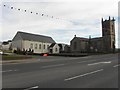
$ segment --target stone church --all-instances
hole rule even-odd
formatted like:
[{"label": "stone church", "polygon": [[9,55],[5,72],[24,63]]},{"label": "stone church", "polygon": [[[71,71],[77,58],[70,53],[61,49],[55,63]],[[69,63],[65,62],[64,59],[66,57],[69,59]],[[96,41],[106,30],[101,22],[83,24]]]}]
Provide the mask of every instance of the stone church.
[{"label": "stone church", "polygon": [[76,53],[82,53],[97,52],[103,52],[107,53],[110,52],[114,52],[115,50],[115,21],[114,16],[111,20],[110,15],[108,20],[103,20],[103,17],[101,21],[102,25],[102,37],[91,38],[90,36],[89,38],[77,37],[75,34],[74,38],[70,41],[70,46],[71,52]]}]

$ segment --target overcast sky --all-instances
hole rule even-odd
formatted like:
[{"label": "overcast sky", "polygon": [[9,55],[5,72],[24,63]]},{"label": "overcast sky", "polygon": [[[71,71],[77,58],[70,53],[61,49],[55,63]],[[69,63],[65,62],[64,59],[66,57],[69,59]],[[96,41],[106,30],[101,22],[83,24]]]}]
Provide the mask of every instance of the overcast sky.
[{"label": "overcast sky", "polygon": [[[101,19],[103,16],[104,20],[109,18],[109,16],[114,17],[115,17],[116,21],[115,23],[116,27],[116,41],[118,41],[118,1],[120,0],[4,0],[4,2],[2,1],[0,5],[1,10],[0,27],[0,32],[2,36],[0,39],[0,41],[11,40],[17,32],[18,31],[22,31],[30,33],[38,34],[47,36],[51,36],[57,43],[64,43],[69,44],[71,39],[76,35],[79,37],[89,37],[90,34],[93,37],[101,37],[102,33],[101,24]],[[12,7],[21,9],[20,11],[15,9],[11,9],[8,7]],[[118,42],[116,42],[116,46],[118,46]],[[4,4],[8,6],[4,7],[3,6]],[[24,12],[24,10],[27,10],[27,12]],[[44,16],[41,16],[41,14],[44,14]],[[39,13],[37,16],[36,13]],[[53,16],[53,18],[50,17]],[[33,12],[32,14],[30,13]],[[60,19],[55,19],[58,18]],[[48,14],[48,18],[47,16]]]}]

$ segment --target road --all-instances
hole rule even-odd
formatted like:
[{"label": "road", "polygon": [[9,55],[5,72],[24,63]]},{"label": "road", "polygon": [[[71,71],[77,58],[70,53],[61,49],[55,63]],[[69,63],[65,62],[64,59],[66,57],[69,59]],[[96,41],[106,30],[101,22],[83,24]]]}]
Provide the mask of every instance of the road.
[{"label": "road", "polygon": [[3,67],[1,72],[3,76],[3,88],[23,88],[26,90],[30,90],[34,88],[118,88],[118,69],[120,65],[118,62],[118,54],[107,54],[105,55],[95,55],[83,57],[55,57],[51,56],[45,57],[41,57],[37,58],[35,62],[23,63],[6,64],[1,67]]}]

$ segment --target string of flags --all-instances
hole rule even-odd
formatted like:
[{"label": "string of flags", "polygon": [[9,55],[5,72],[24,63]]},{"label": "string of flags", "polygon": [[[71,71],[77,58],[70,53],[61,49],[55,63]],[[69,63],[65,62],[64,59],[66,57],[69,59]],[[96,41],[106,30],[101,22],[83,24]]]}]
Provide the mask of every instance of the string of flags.
[{"label": "string of flags", "polygon": [[[47,15],[43,13],[36,12],[30,11],[26,9],[17,8],[12,6],[9,6],[4,4],[3,7],[9,8],[9,9],[13,10],[14,9],[15,10],[22,11],[26,13],[28,12],[29,13],[42,16],[43,17],[48,17],[53,19],[57,19],[64,20],[64,19],[57,18],[53,16]],[[2,6],[2,5],[1,4],[1,6]]]}]

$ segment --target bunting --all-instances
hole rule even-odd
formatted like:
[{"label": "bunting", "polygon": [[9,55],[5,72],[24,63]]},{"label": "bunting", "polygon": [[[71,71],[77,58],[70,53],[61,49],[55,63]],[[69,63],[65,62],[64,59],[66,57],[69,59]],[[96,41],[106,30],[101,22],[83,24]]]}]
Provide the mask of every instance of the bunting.
[{"label": "bunting", "polygon": [[[5,4],[3,6],[4,8],[8,8],[12,10],[14,9],[15,10],[21,11],[27,13],[29,13],[37,15],[41,15],[42,17],[46,17],[54,19],[59,19],[61,18],[57,18],[53,16],[47,15],[43,13],[30,11],[26,9],[22,10],[24,9],[13,7],[14,6],[9,6]],[[62,18],[61,20],[63,20]],[[1,4],[1,6],[2,6],[2,5]]]}]

